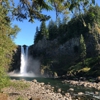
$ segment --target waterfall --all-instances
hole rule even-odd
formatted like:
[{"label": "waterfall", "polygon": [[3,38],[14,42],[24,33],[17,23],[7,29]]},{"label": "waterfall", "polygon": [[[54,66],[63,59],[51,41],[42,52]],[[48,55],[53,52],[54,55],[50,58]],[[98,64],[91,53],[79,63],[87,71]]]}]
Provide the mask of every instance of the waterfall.
[{"label": "waterfall", "polygon": [[39,76],[40,66],[40,61],[37,59],[32,59],[34,58],[30,55],[29,54],[29,47],[27,46],[21,46],[21,53],[20,58],[21,56],[20,61],[21,59],[20,64],[20,69],[19,73],[15,73],[18,71],[15,70],[7,74],[10,76],[17,77],[38,77]]},{"label": "waterfall", "polygon": [[22,74],[26,74],[27,73],[27,69],[28,59],[28,45],[24,51],[24,47],[22,45],[21,48],[21,60],[20,73]]}]

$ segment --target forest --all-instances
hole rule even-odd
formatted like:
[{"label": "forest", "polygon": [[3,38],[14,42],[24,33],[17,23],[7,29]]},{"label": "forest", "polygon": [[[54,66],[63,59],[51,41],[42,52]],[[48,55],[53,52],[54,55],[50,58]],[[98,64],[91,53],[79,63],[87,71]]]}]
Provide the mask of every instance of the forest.
[{"label": "forest", "polygon": [[[70,76],[77,75],[84,73],[85,73],[81,75],[89,75],[94,74],[92,75],[98,76],[99,74],[99,52],[99,43],[100,23],[100,14],[98,5],[95,5],[95,0],[75,0],[77,1],[71,0],[66,1],[64,0],[34,0],[20,0],[18,4],[15,5],[14,0],[1,0],[0,3],[0,89],[8,84],[9,79],[6,73],[9,69],[12,61],[13,61],[13,51],[16,50],[17,46],[13,41],[20,29],[17,25],[13,26],[12,25],[13,20],[21,21],[25,20],[29,20],[29,22],[34,22],[36,18],[37,19],[41,21],[41,26],[36,27],[36,33],[34,43],[34,47],[31,53],[34,57],[39,57],[42,63],[41,68],[41,73],[47,73],[47,72],[56,74],[61,75],[72,75]],[[65,43],[71,40],[72,38],[75,43],[74,38],[78,38],[76,42],[78,41],[79,45],[74,45],[74,55],[69,55],[64,52],[61,51],[61,54],[59,54],[60,50],[64,46],[68,45],[68,42],[67,44]],[[35,51],[35,47],[41,40],[49,41],[49,47],[45,47],[43,44],[44,48],[41,52],[39,50]],[[49,16],[42,14],[42,10],[44,10],[44,9],[49,11],[50,10],[54,10],[56,13],[56,21],[51,20],[50,19],[50,16]],[[50,20],[48,26],[46,24],[46,20],[49,20]],[[60,20],[60,15],[61,13],[64,17]],[[71,16],[67,16],[71,13],[74,15],[70,18],[69,17]],[[33,52],[36,52],[37,55],[34,55]],[[91,49],[89,46],[92,45]],[[73,59],[71,58],[76,57]],[[92,42],[93,44],[90,43]],[[58,49],[59,51],[56,50]],[[94,71],[95,68],[95,73]]]},{"label": "forest", "polygon": [[[99,44],[100,38],[99,40],[100,34],[100,14],[99,10],[100,8],[97,4],[95,7],[90,7],[87,11],[83,13],[78,15],[74,15],[71,19],[71,20],[66,19],[66,17],[63,17],[62,20],[58,17],[56,20],[57,21],[50,20],[48,25],[47,26],[45,21],[41,21],[41,25],[36,28],[36,30],[33,48],[33,57],[39,57],[42,63],[41,68],[41,73],[44,74],[48,73],[52,76],[55,72],[58,76],[73,77],[95,77],[99,76],[99,64],[100,56],[99,58],[100,50],[100,42]],[[42,47],[40,46],[41,44],[42,46]],[[35,51],[35,55],[34,53]]]}]

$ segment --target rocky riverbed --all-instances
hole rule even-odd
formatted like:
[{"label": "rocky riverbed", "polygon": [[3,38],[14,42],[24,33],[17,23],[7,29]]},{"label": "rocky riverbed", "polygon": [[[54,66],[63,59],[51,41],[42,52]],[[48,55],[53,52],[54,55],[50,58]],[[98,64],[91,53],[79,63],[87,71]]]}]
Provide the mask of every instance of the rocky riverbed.
[{"label": "rocky riverbed", "polygon": [[43,83],[36,82],[38,81],[34,79],[33,81],[18,80],[11,80],[12,84],[13,82],[16,83],[19,81],[23,82],[23,84],[26,84],[30,86],[27,86],[22,89],[18,89],[16,85],[15,87],[13,86],[12,86],[2,89],[2,92],[8,94],[8,100],[72,100],[70,93],[65,93],[65,95],[62,95],[59,90],[57,94],[57,92],[54,92],[54,87],[52,87],[52,86],[48,84],[49,85],[46,85]]},{"label": "rocky riverbed", "polygon": [[82,86],[86,88],[88,87],[89,88],[93,88],[99,90],[100,90],[100,82],[97,83],[95,82],[82,81],[78,81],[70,80],[65,80],[61,82],[67,84],[68,84],[68,83],[75,86]]},{"label": "rocky riverbed", "polygon": [[[64,84],[69,84],[73,86],[74,87],[78,87],[76,88],[81,87],[90,89],[94,90],[90,92],[89,91],[85,91],[85,92],[86,93],[82,92],[81,91],[76,94],[73,95],[76,96],[74,95],[79,96],[85,96],[86,99],[82,99],[83,100],[100,100],[100,82],[96,83],[97,82],[82,81],[78,80],[80,81],[70,80],[65,80],[61,82]],[[74,88],[70,88],[69,90],[74,92]],[[90,98],[88,98],[89,95]],[[80,100],[81,100],[81,99],[77,99]],[[92,98],[93,99],[91,99],[91,98]]]},{"label": "rocky riverbed", "polygon": [[[21,80],[11,80],[11,83],[13,83],[13,85],[10,85],[10,86],[3,89],[2,88],[2,93],[5,94],[7,94],[7,98],[9,99],[2,99],[5,100],[100,100],[100,92],[97,92],[100,90],[100,83],[95,83],[94,81],[94,83],[86,81],[80,81],[66,80],[62,81],[62,84],[69,84],[77,87],[80,86],[84,87],[85,88],[93,88],[97,90],[99,90],[97,91],[89,92],[85,93],[81,91],[76,94],[75,91],[76,90],[72,87],[68,89],[68,91],[63,93],[62,89],[58,88],[56,92],[55,89],[56,88],[50,85],[51,84],[46,84],[42,82],[37,82],[37,80],[35,79],[31,81],[27,81],[23,79]],[[1,97],[0,99],[1,100]]]}]

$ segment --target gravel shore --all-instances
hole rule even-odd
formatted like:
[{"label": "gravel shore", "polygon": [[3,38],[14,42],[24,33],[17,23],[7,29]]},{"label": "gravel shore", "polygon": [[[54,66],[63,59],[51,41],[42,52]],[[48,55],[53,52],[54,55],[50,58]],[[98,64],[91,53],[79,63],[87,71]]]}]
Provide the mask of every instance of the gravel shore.
[{"label": "gravel shore", "polygon": [[[94,81],[94,83],[86,81],[82,81],[66,80],[62,81],[62,84],[68,84],[78,87],[76,86],[81,86],[85,88],[93,88],[98,90],[98,91],[94,91],[90,93],[91,92],[86,93],[86,94],[81,91],[76,94],[74,92],[74,88],[69,88],[68,92],[66,92],[62,94],[61,91],[63,91],[59,88],[56,93],[54,90],[56,89],[49,84],[46,85],[45,83],[41,82],[42,83],[37,82],[37,80],[35,79],[31,81],[27,81],[23,79],[21,80],[11,80],[11,84],[12,83],[14,84],[10,86],[2,89],[2,94],[3,92],[4,96],[1,94],[2,97],[6,97],[5,94],[7,94],[7,99],[2,99],[4,100],[100,100],[100,98],[99,94],[100,92],[97,92],[100,90],[100,81],[99,83],[95,83]],[[87,95],[86,97],[87,94],[90,98],[87,99]],[[91,99],[90,94],[93,98],[94,99]],[[2,100],[1,97],[0,100]]]},{"label": "gravel shore", "polygon": [[7,87],[3,89],[2,88],[2,92],[8,94],[8,100],[72,100],[70,93],[65,93],[65,95],[62,95],[59,90],[59,93],[54,92],[54,87],[53,87],[50,85],[46,85],[43,83],[36,82],[38,81],[34,79],[33,81],[19,80],[11,80],[12,83],[14,83],[18,84],[16,83],[20,81],[24,84],[30,85],[26,87],[25,87],[22,89],[15,88],[18,86],[13,87],[15,86],[13,86]]}]

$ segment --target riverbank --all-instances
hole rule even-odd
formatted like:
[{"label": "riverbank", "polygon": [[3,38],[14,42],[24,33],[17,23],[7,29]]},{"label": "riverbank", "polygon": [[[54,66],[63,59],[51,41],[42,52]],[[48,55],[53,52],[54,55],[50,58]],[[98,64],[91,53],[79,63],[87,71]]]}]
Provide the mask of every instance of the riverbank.
[{"label": "riverbank", "polygon": [[83,86],[85,88],[93,88],[99,90],[100,90],[100,82],[96,83],[96,82],[82,81],[78,80],[80,81],[69,80],[65,80],[63,81],[62,82],[62,83],[69,84],[76,86]]},{"label": "riverbank", "polygon": [[[2,90],[3,95],[7,94],[7,98],[9,99],[2,99],[5,100],[100,100],[100,83],[95,83],[94,81],[94,83],[86,81],[81,81],[67,80],[63,80],[61,84],[63,86],[65,84],[69,84],[70,87],[69,88],[65,87],[67,91],[65,92],[60,88],[58,88],[58,89],[54,86],[54,87],[49,84],[50,83],[46,84],[43,82],[37,82],[37,80],[35,79],[31,81],[27,81],[23,79],[19,80],[17,80],[13,79],[12,81],[11,79],[11,84],[10,86],[3,89]],[[82,90],[78,90],[80,91],[76,93],[75,90],[75,88],[79,89],[79,85],[80,86],[84,88],[92,88],[96,89],[91,92],[86,91],[85,94]],[[56,91],[55,92],[55,88],[57,89]],[[0,100],[2,100],[1,97]]]},{"label": "riverbank", "polygon": [[[2,92],[5,94],[8,94],[8,100],[72,100],[70,93],[65,93],[65,95],[63,95],[60,93],[60,89],[58,93],[54,92],[54,87],[53,87],[50,85],[49,84],[47,85],[42,82],[43,83],[36,82],[38,81],[34,79],[33,81],[28,81],[24,80],[11,80],[12,83],[16,83],[16,86],[12,86],[4,88],[3,90],[2,88]],[[17,86],[19,83],[19,81],[20,81],[21,85],[23,85],[22,88],[20,88]],[[24,87],[25,83],[27,85],[29,85]]]}]

